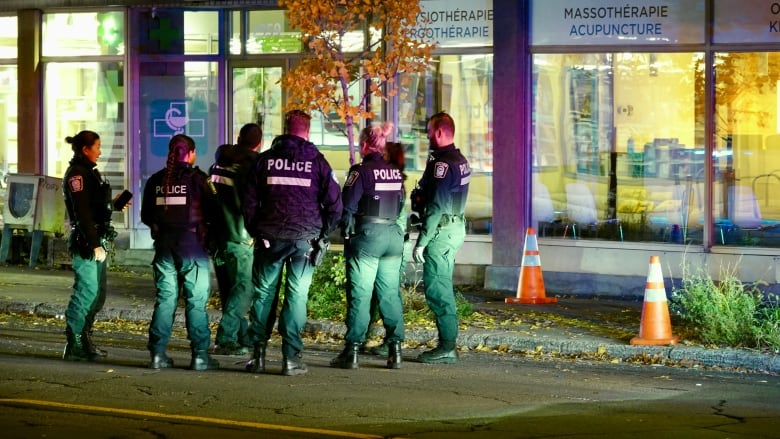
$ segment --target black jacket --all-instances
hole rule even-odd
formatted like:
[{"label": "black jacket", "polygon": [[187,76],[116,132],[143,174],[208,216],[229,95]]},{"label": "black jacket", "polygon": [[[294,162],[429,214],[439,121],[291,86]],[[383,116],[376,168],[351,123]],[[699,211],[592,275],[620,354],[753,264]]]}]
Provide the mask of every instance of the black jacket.
[{"label": "black jacket", "polygon": [[433,237],[444,216],[450,216],[463,217],[465,210],[471,173],[470,167],[467,160],[453,144],[433,150],[419,184],[424,202],[424,208],[421,214],[422,224],[417,246],[425,246]]},{"label": "black jacket", "polygon": [[310,239],[327,236],[336,227],[342,212],[342,203],[339,185],[331,167],[325,158],[310,141],[292,135],[282,135],[275,138],[270,149],[261,153],[247,179],[247,185],[242,206],[246,228],[253,237],[258,238],[295,240]]},{"label": "black jacket", "polygon": [[66,207],[71,225],[81,234],[89,248],[84,250],[91,250],[101,246],[101,238],[109,229],[112,211],[111,196],[111,189],[109,185],[102,177],[97,169],[97,165],[88,160],[82,155],[77,155],[72,159],[63,179],[63,193]]},{"label": "black jacket", "polygon": [[388,163],[383,157],[381,153],[372,153],[365,156],[362,162],[351,167],[342,192],[342,196],[344,207],[341,224],[343,228],[351,229],[352,223],[367,219],[380,219],[395,224],[402,209],[405,199],[403,183],[403,174],[398,168]]},{"label": "black jacket", "polygon": [[228,242],[246,242],[251,238],[245,227],[241,206],[241,197],[245,190],[247,173],[251,171],[251,167],[257,158],[258,153],[243,147],[227,144],[219,147],[215,155],[216,160],[209,170],[210,179],[216,191],[220,206],[220,213],[214,226],[210,231],[210,236],[221,249]]},{"label": "black jacket", "polygon": [[210,185],[207,175],[197,167],[192,167],[185,163],[177,163],[174,168],[170,181],[166,181],[167,170],[164,168],[151,176],[146,183],[143,194],[141,213],[141,221],[150,227],[155,244],[174,247],[178,245],[182,236],[196,234],[199,242],[205,248],[206,236],[209,227],[214,221],[219,212],[215,193]]}]

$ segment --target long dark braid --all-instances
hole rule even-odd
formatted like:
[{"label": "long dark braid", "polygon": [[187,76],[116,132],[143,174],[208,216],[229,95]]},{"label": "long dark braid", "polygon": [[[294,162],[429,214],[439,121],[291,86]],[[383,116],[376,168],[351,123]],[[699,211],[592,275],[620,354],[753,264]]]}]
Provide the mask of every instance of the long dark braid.
[{"label": "long dark braid", "polygon": [[190,137],[183,134],[177,134],[172,137],[169,143],[169,152],[167,157],[165,178],[164,183],[164,187],[166,192],[165,196],[166,210],[167,208],[167,191],[179,176],[175,174],[179,163],[186,162],[187,156],[190,152],[195,150],[195,141]]}]

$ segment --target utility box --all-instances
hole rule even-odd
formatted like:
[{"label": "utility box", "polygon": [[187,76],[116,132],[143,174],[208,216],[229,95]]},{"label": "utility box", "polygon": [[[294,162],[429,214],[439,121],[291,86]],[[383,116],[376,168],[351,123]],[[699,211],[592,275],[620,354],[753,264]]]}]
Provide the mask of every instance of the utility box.
[{"label": "utility box", "polygon": [[0,263],[7,261],[13,230],[24,229],[33,234],[32,239],[30,258],[30,267],[34,266],[40,249],[43,233],[47,232],[56,235],[63,235],[65,231],[66,210],[62,190],[62,179],[53,177],[33,174],[8,174],[6,198],[3,210],[4,224],[2,242],[0,242]]},{"label": "utility box", "polygon": [[64,233],[65,215],[65,207],[62,189],[62,179],[53,177],[31,174],[8,174],[8,180],[7,195],[3,213],[5,225],[20,229],[23,228],[29,231],[37,230],[54,233],[59,235]]}]

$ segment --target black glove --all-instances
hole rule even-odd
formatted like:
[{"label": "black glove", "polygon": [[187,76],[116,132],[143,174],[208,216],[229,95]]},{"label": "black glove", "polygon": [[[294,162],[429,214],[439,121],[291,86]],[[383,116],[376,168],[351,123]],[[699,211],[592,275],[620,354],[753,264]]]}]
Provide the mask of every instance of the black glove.
[{"label": "black glove", "polygon": [[319,238],[313,242],[313,247],[312,251],[310,255],[310,261],[314,267],[321,265],[329,248],[330,244],[329,240],[326,238]]}]

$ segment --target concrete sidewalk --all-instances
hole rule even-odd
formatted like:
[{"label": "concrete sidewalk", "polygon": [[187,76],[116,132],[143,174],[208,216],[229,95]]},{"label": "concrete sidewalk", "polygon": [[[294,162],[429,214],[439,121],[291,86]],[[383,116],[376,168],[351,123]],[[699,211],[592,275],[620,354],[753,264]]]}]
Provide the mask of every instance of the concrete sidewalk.
[{"label": "concrete sidewalk", "polygon": [[[713,349],[686,345],[684,340],[673,346],[631,346],[629,339],[637,334],[641,318],[642,301],[614,300],[577,297],[559,297],[558,303],[545,305],[523,305],[505,304],[501,293],[481,292],[464,292],[476,311],[494,316],[489,322],[476,319],[460,330],[459,346],[479,351],[509,350],[535,356],[556,355],[614,361],[668,363],[690,367],[702,366],[744,370],[754,372],[780,373],[780,356],[741,349]],[[25,266],[0,265],[0,313],[28,313],[43,317],[63,316],[70,296],[73,279],[71,271],[66,269],[29,268]],[[109,272],[106,305],[98,316],[99,320],[117,319],[148,322],[151,318],[155,294],[150,268],[143,267],[136,271]],[[309,321],[304,331],[339,337],[346,331],[343,322]],[[407,327],[406,342],[412,345],[424,344],[436,338],[436,330]],[[211,321],[216,324],[222,315],[218,309],[208,309]],[[176,324],[183,324],[183,309],[176,316]],[[547,292],[548,297],[555,295]]]}]

